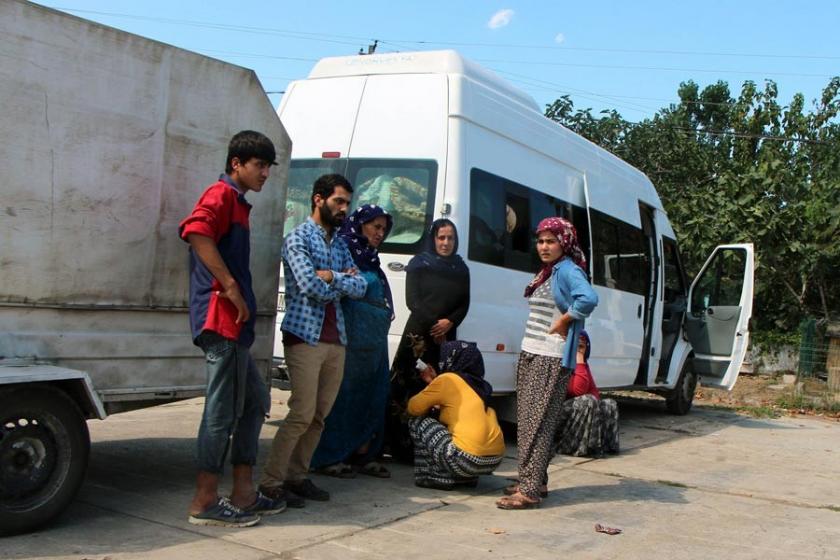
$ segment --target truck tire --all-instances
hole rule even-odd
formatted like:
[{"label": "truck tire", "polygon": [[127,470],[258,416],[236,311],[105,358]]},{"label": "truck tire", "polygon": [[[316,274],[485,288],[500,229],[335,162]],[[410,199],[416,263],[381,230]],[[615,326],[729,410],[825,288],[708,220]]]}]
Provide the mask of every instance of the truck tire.
[{"label": "truck tire", "polygon": [[666,403],[666,407],[669,413],[676,415],[686,415],[691,409],[698,381],[698,377],[691,367],[690,362],[690,358],[684,364],[676,385],[673,389],[665,393]]},{"label": "truck tire", "polygon": [[0,535],[15,534],[31,530],[49,521],[63,511],[75,497],[84,478],[90,450],[90,440],[86,421],[75,402],[61,390],[48,386],[33,386],[0,389]]}]

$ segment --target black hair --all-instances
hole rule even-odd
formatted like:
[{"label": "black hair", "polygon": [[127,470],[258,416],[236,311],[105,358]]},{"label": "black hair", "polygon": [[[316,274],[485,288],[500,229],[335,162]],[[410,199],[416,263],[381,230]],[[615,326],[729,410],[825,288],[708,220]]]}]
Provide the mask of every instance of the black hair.
[{"label": "black hair", "polygon": [[250,130],[245,130],[239,132],[232,137],[229,144],[226,162],[225,172],[229,174],[233,172],[232,161],[233,158],[238,158],[241,164],[245,164],[253,158],[267,162],[271,165],[276,165],[276,153],[275,148],[271,140],[262,133]]},{"label": "black hair", "polygon": [[353,190],[351,183],[342,174],[325,174],[320,177],[314,182],[311,197],[311,210],[315,210],[315,203],[314,196],[319,195],[325,200],[331,196],[334,192],[336,187],[342,187],[352,194]]}]

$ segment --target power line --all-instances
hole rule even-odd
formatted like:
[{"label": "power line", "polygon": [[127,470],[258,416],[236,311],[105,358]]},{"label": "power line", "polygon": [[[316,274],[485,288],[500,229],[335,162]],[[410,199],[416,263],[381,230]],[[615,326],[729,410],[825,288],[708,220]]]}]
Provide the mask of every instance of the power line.
[{"label": "power line", "polygon": [[[609,100],[618,105],[623,102],[616,103],[616,100],[610,96],[570,87],[532,77],[493,68],[493,70],[499,73],[524,79],[541,84],[552,86],[548,91],[555,91],[555,88],[560,90],[560,92],[566,91],[571,94],[590,99],[594,101],[601,102],[605,99]],[[655,111],[660,110],[646,106],[630,103],[636,107],[624,105],[625,108],[636,111]],[[572,90],[577,90],[577,94]]]},{"label": "power line", "polygon": [[527,64],[547,66],[554,66],[575,67],[609,69],[670,71],[683,72],[723,73],[738,74],[753,74],[785,76],[830,78],[835,77],[827,74],[793,73],[785,72],[748,71],[736,70],[703,69],[687,68],[661,67],[623,65],[602,65],[575,63],[547,62],[541,61],[505,60],[489,59],[474,59],[481,63],[511,64],[522,65]]},{"label": "power line", "polygon": [[[601,93],[593,92],[540,79],[495,68],[490,68],[495,72],[528,80],[551,87],[539,86],[525,82],[518,82],[545,90],[566,93],[600,102],[607,100],[612,102],[617,106],[621,107],[621,99],[635,99],[666,102],[670,105],[704,105],[730,107],[746,105],[740,101],[719,102],[699,100],[693,101],[679,100]],[[663,107],[655,108],[645,105],[631,103],[635,108],[625,104],[624,107],[632,110],[659,111]]]},{"label": "power line", "polygon": [[211,49],[196,49],[196,52],[205,53],[209,53],[233,57],[248,58],[260,58],[284,60],[312,62],[318,62],[319,59],[299,57],[291,57],[276,55],[272,55],[253,53],[246,53],[230,51],[226,51]]},{"label": "power line", "polygon": [[[730,136],[738,138],[751,139],[755,139],[790,142],[811,144],[816,145],[827,145],[828,143],[824,141],[804,138],[797,138],[773,135],[742,133],[731,131],[727,131],[696,129],[689,127],[680,127],[672,125],[666,125],[672,129],[681,132],[704,134],[715,136]],[[641,124],[639,123],[631,123],[634,124]]]},{"label": "power line", "polygon": [[[775,54],[767,53],[742,53],[720,52],[644,49],[591,48],[587,47],[576,47],[552,45],[489,43],[452,42],[444,41],[414,41],[400,40],[404,43],[427,45],[458,46],[504,48],[547,50],[568,51],[597,52],[639,54],[662,54],[687,56],[715,56],[738,57],[791,59],[840,60],[840,56]],[[392,42],[388,39],[381,39],[380,42],[385,43]]]},{"label": "power line", "polygon": [[[379,39],[379,43],[387,43],[402,49],[411,49],[410,45],[433,45],[529,49],[567,51],[645,54],[664,54],[686,56],[717,56],[759,58],[830,60],[840,60],[840,56],[814,55],[796,55],[765,53],[740,53],[674,50],[597,48],[550,45],[535,45],[500,43],[463,42],[393,39]],[[183,25],[254,33],[280,35],[295,38],[342,44],[353,44],[357,41],[374,41],[369,37],[309,32],[276,28],[238,25],[229,23],[219,24],[218,23],[130,14],[62,7],[56,6],[55,9],[71,12]],[[655,68],[639,67],[638,69],[653,69],[722,72],[718,70]],[[527,61],[493,61],[498,62],[545,64],[564,64],[562,63],[546,63]],[[786,75],[812,77],[822,77],[822,75],[806,74],[787,74],[775,73],[779,75]],[[762,71],[749,73],[767,73]],[[336,39],[345,39],[348,41],[340,41]],[[604,68],[616,68],[608,66]]]},{"label": "power line", "polygon": [[[358,46],[358,41],[370,41],[374,39],[359,36],[318,33],[262,27],[244,26],[227,23],[223,24],[208,22],[90,10],[56,7],[65,11],[188,26],[252,33],[277,35],[295,39],[309,40]],[[804,58],[834,60],[840,57],[808,55],[780,55],[749,53],[724,53],[660,50],[618,49],[536,45],[453,42],[409,41],[380,40],[379,43],[386,43],[401,48],[407,48],[406,43],[420,45],[441,44],[439,45],[546,49],[576,51],[639,53],[654,54],[707,55],[763,57],[776,58]],[[534,61],[481,60],[483,62],[490,62],[504,64],[526,64],[594,68],[637,70],[720,73],[744,73],[769,74],[764,72],[658,67],[601,65]],[[617,98],[633,99],[632,96],[601,94],[579,89],[574,95],[586,98],[588,94],[595,97],[590,100],[601,102],[607,100],[616,105],[632,111],[657,111],[649,107],[626,101],[619,103]],[[310,62],[318,62],[313,58],[293,57],[204,49],[199,49],[203,52],[243,58],[256,58]],[[736,105],[740,102],[729,103],[703,101],[682,101],[678,103],[713,105]],[[781,76],[821,77],[831,77],[819,74],[790,73],[778,72],[773,74]],[[520,75],[521,78],[550,85],[561,89],[572,90],[577,89],[562,86],[534,78]],[[531,83],[530,87],[541,87]],[[636,99],[654,99],[637,97]]]},{"label": "power line", "polygon": [[[341,44],[356,45],[358,41],[372,41],[372,39],[365,37],[310,32],[238,25],[231,23],[217,24],[219,23],[139,15],[60,7],[52,7],[55,9],[74,13],[89,14],[170,24],[229,31],[235,31],[259,34],[276,35],[299,39]],[[347,42],[335,39],[347,39]]]}]

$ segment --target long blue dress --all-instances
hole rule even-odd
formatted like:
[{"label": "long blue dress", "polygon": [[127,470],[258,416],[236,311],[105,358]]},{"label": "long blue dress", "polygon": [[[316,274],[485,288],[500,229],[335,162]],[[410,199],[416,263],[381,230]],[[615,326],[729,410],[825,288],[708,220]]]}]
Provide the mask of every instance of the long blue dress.
[{"label": "long blue dress", "polygon": [[[387,338],[392,312],[386,305],[382,281],[377,273],[372,271],[359,272],[369,284],[364,299],[342,298],[342,304],[348,343],[346,349],[344,376],[333,408],[325,420],[325,427],[310,464],[312,468],[319,468],[341,462],[364,463],[375,459],[382,450],[385,415],[390,383]],[[371,444],[365,456],[353,456],[356,450],[370,440]]]}]

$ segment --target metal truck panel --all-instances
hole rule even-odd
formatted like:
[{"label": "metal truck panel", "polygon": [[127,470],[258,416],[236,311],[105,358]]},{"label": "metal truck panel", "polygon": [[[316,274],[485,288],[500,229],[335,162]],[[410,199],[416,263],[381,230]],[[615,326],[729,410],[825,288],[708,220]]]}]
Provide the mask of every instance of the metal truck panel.
[{"label": "metal truck panel", "polygon": [[287,168],[291,143],[253,71],[18,0],[0,1],[0,159],[5,163],[0,206],[0,358],[29,357],[88,371],[97,390],[202,385],[201,353],[191,345],[188,322],[188,246],[178,238],[177,228],[203,191],[223,171],[229,137],[242,129],[264,132],[276,145],[279,163],[261,193],[251,193],[251,264],[259,314],[254,352],[267,371],[271,356],[279,268]]}]

